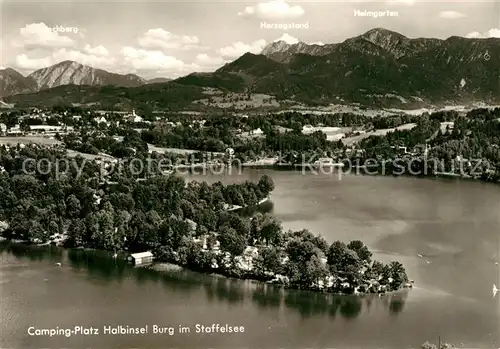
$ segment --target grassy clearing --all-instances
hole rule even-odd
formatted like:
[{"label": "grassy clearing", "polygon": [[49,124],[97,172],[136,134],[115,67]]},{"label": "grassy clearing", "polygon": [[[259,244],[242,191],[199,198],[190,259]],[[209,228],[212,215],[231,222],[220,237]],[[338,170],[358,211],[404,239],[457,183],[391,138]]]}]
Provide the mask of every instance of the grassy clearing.
[{"label": "grassy clearing", "polygon": [[101,153],[94,155],[96,154],[91,154],[81,153],[81,152],[68,149],[67,153],[69,157],[75,157],[80,156],[87,160],[91,161],[94,160],[98,159],[107,160],[115,160],[115,158],[107,154]]},{"label": "grassy clearing", "polygon": [[0,137],[0,145],[5,145],[30,144],[31,143],[43,145],[58,145],[63,143],[55,139],[52,139],[39,136],[23,136],[21,137]]},{"label": "grassy clearing", "polygon": [[[159,153],[169,153],[183,155],[188,155],[201,152],[198,150],[185,149],[177,148],[170,148],[158,147],[148,143],[148,147],[150,151],[155,151]],[[225,153],[212,152],[215,154],[221,155]]]},{"label": "grassy clearing", "polygon": [[417,125],[414,123],[408,123],[410,124],[405,124],[398,127],[387,129],[382,129],[376,130],[355,136],[343,138],[342,141],[344,144],[349,146],[359,142],[362,140],[371,136],[383,136],[390,132],[392,132],[396,130],[409,130],[415,127]]}]

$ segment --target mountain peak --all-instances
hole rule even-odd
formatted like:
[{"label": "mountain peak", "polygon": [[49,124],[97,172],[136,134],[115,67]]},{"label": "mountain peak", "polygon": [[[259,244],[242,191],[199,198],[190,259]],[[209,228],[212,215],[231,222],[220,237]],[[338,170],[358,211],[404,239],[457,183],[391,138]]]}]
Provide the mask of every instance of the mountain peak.
[{"label": "mountain peak", "polygon": [[11,94],[31,92],[36,88],[36,83],[33,79],[25,77],[19,72],[14,69],[10,68],[6,68],[4,69],[0,69],[0,97]]},{"label": "mountain peak", "polygon": [[408,46],[412,40],[401,34],[393,31],[382,28],[374,28],[359,36],[347,40],[343,43],[351,47],[351,49],[370,54],[378,55],[382,52],[389,53],[395,57],[399,58],[408,54]]},{"label": "mountain peak", "polygon": [[5,74],[15,75],[19,75],[21,76],[23,75],[14,69],[9,67],[5,67],[7,68],[0,69],[0,72],[3,72]]},{"label": "mountain peak", "polygon": [[38,89],[42,89],[56,87],[62,85],[72,84],[77,85],[90,85],[94,86],[99,85],[136,86],[144,84],[145,80],[136,75],[131,74],[123,75],[112,73],[99,69],[94,68],[71,60],[65,60],[49,67],[43,68],[33,72],[28,76],[37,82]]},{"label": "mountain peak", "polygon": [[261,54],[266,55],[283,52],[289,49],[291,45],[286,42],[282,40],[278,40],[269,44],[262,50]]},{"label": "mountain peak", "polygon": [[382,28],[375,28],[370,30],[358,37],[368,41],[378,46],[386,49],[392,46],[401,44],[410,39],[399,33]]},{"label": "mountain peak", "polygon": [[75,61],[67,60],[63,61],[62,61],[58,63],[52,66],[75,66],[77,67],[84,66],[84,65]]},{"label": "mountain peak", "polygon": [[383,36],[390,36],[402,38],[407,38],[407,37],[399,33],[384,28],[378,27],[379,28],[374,28],[361,35],[361,37]]}]

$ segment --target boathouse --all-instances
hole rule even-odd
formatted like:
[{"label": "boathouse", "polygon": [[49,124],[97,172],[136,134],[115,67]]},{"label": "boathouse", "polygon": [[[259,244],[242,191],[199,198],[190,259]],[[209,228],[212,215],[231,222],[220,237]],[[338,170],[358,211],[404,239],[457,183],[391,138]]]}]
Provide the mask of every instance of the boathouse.
[{"label": "boathouse", "polygon": [[144,252],[132,254],[127,259],[135,265],[140,265],[152,263],[153,259],[153,254],[149,251],[145,252]]}]

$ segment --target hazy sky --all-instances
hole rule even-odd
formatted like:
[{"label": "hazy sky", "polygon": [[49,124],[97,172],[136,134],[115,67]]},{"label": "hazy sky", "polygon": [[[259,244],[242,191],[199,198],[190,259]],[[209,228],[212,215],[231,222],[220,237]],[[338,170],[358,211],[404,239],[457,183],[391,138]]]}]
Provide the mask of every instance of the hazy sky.
[{"label": "hazy sky", "polygon": [[[292,44],[298,40],[310,43],[336,43],[378,27],[394,30],[409,37],[435,37],[444,39],[450,36],[500,37],[500,0],[463,2],[459,1],[380,0],[376,1],[274,1],[257,3],[238,1],[115,1],[48,1],[0,0],[0,45],[1,49],[0,66],[13,68],[24,74],[66,60],[72,60],[98,68],[120,73],[136,73],[144,77],[175,77],[195,71],[211,71],[247,52],[259,53],[265,45],[281,38]],[[355,10],[398,12],[398,16],[373,18],[354,16]],[[273,29],[261,28],[261,22],[281,24],[308,24],[308,28],[292,29]],[[56,26],[70,27],[71,32],[57,32],[50,29]]]}]

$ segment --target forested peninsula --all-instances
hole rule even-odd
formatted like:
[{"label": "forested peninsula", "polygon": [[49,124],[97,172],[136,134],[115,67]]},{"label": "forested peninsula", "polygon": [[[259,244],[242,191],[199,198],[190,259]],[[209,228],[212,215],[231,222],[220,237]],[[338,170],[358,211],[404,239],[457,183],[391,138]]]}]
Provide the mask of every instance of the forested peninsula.
[{"label": "forested peninsula", "polygon": [[[61,237],[65,247],[74,248],[82,247],[114,251],[141,252],[147,250],[153,252],[156,261],[173,263],[198,271],[279,283],[291,288],[340,293],[382,292],[396,290],[408,285],[408,278],[402,264],[396,261],[386,265],[371,259],[372,254],[361,241],[353,241],[347,244],[337,241],[329,245],[325,239],[306,230],[284,232],[280,223],[273,215],[257,213],[248,218],[226,209],[230,205],[252,206],[270,195],[274,188],[273,180],[265,174],[257,183],[249,182],[227,185],[218,182],[210,185],[205,182],[187,181],[176,175],[150,175],[146,178],[137,178],[130,167],[119,173],[102,171],[105,164],[95,160],[89,161],[80,157],[68,158],[65,149],[54,147],[50,148],[32,144],[0,147],[0,216],[2,237],[41,244],[53,241],[55,237]],[[154,153],[152,161],[160,161],[163,155]]]}]

